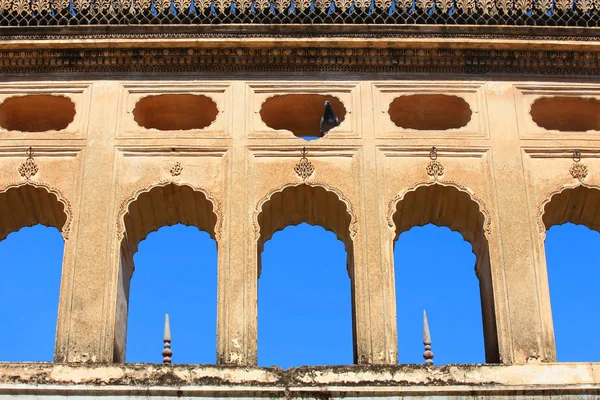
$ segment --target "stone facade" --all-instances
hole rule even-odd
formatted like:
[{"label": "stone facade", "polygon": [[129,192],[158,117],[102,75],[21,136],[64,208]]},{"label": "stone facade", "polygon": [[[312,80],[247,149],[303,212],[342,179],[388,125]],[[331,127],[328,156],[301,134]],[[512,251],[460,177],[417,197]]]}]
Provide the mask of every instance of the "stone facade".
[{"label": "stone facade", "polygon": [[[79,27],[53,32],[39,28],[1,27],[0,62],[0,239],[22,227],[40,223],[59,228],[65,242],[54,364],[0,364],[0,399],[18,396],[109,397],[357,397],[404,396],[408,398],[537,398],[552,394],[558,398],[596,398],[600,393],[600,367],[593,363],[557,364],[544,249],[545,231],[551,226],[569,221],[600,230],[600,139],[600,87],[596,28],[466,27],[377,25],[300,26],[295,34],[268,25],[221,27],[156,27],[143,33],[136,29]],[[320,225],[336,234],[347,250],[354,316],[355,366],[291,369],[257,368],[257,292],[262,246],[275,232],[300,221]],[[129,289],[137,246],[150,232],[179,222],[206,230],[218,242],[217,366],[113,365],[124,363]],[[393,244],[401,232],[429,222],[459,231],[473,247],[480,286],[487,362],[501,365],[432,367],[398,366]],[[324,100],[329,100],[342,123],[322,138],[307,142],[300,137],[316,135]],[[0,4],[0,20],[9,18]]]}]

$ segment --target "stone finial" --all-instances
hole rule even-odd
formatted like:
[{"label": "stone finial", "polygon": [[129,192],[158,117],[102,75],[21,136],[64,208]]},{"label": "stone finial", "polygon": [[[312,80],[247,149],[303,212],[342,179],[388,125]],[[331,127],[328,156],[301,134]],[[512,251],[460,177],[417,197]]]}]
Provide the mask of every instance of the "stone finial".
[{"label": "stone finial", "polygon": [[425,351],[423,354],[425,361],[425,365],[429,366],[433,365],[433,360],[434,354],[431,350],[431,337],[427,317],[426,312],[424,309],[423,318],[423,342],[425,346]]},{"label": "stone finial", "polygon": [[171,349],[171,337],[170,326],[169,315],[165,313],[164,335],[163,333],[164,348],[162,352],[163,360],[163,364],[170,365],[172,360],[171,358],[173,353]]}]

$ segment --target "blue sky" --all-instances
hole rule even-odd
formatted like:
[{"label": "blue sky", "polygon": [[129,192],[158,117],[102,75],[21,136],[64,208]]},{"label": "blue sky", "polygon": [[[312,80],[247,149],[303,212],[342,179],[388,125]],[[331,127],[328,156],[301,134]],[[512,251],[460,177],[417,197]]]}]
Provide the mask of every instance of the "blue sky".
[{"label": "blue sky", "polygon": [[[300,224],[276,233],[264,246],[262,275],[259,281],[259,365],[278,365],[284,368],[301,365],[350,364],[353,358],[350,282],[346,269],[346,254],[343,244],[323,228]],[[215,242],[197,228],[178,225],[153,232],[142,242],[134,259],[136,266],[131,288],[127,362],[161,362],[163,314],[170,313],[172,327],[174,363],[214,363],[216,359],[216,280],[217,252]],[[394,254],[396,269],[397,315],[399,327],[399,358],[401,363],[422,363],[422,311],[427,310],[431,330],[435,364],[484,362],[483,338],[478,283],[474,271],[475,257],[461,235],[446,228],[429,225],[415,228],[402,234],[396,244]],[[52,361],[63,248],[62,237],[56,229],[38,225],[10,234],[0,245],[0,258],[3,262],[0,277],[0,319],[4,328],[0,332],[4,345],[0,350],[0,361]],[[600,303],[596,288],[600,278],[600,234],[581,226],[567,224],[549,229],[547,234],[546,249],[559,361],[600,361],[600,319],[596,318]]]}]

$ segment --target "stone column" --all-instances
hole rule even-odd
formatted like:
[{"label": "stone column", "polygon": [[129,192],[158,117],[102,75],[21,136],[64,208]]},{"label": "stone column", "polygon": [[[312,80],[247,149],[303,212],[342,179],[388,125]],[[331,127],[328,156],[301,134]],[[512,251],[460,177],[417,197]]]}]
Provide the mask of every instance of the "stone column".
[{"label": "stone column", "polygon": [[387,202],[381,198],[385,195],[379,180],[376,143],[373,118],[372,87],[371,82],[361,82],[361,100],[359,112],[361,112],[363,144],[361,158],[362,169],[360,179],[360,202],[358,211],[359,217],[359,227],[355,250],[355,294],[354,298],[357,322],[355,339],[357,343],[357,362],[372,364],[397,364],[396,301],[394,295],[393,256],[384,252],[385,244],[388,238],[386,219],[387,210],[384,206]]},{"label": "stone column", "polygon": [[115,200],[114,139],[117,122],[117,108],[115,99],[119,97],[120,86],[111,81],[93,83],[93,88],[90,109],[90,119],[87,125],[86,142],[81,175],[81,190],[79,203],[73,207],[77,216],[72,239],[75,250],[71,251],[69,242],[65,250],[65,258],[74,265],[69,277],[63,280],[63,285],[60,309],[61,309],[55,356],[57,362],[113,362],[115,306],[109,303],[113,274],[118,273],[113,267],[119,263],[114,258],[112,249],[115,233]]},{"label": "stone column", "polygon": [[[537,244],[537,233],[530,222],[535,208],[528,205],[527,186],[523,168],[523,155],[515,111],[514,88],[512,83],[494,82],[487,84],[487,105],[492,146],[490,150],[493,158],[496,211],[492,210],[497,224],[496,234],[499,238],[491,252],[499,251],[502,260],[504,287],[496,288],[495,293],[504,292],[505,298],[495,298],[496,307],[506,310],[507,324],[499,334],[501,361],[505,363],[523,363],[536,360],[553,361],[555,357],[551,318],[543,312],[544,306],[549,300],[542,290],[540,290],[538,268],[533,250]],[[501,284],[495,279],[494,286]]]},{"label": "stone column", "polygon": [[219,364],[255,365],[257,361],[257,307],[256,303],[257,291],[256,250],[249,215],[251,215],[252,205],[248,203],[248,183],[246,165],[247,156],[245,131],[246,107],[245,93],[246,87],[245,82],[234,82],[233,87],[233,97],[231,109],[233,113],[233,143],[228,171],[227,204],[223,214],[224,221],[222,238],[219,244],[219,254],[225,246],[227,250],[227,259],[219,259],[219,275],[217,359]]}]

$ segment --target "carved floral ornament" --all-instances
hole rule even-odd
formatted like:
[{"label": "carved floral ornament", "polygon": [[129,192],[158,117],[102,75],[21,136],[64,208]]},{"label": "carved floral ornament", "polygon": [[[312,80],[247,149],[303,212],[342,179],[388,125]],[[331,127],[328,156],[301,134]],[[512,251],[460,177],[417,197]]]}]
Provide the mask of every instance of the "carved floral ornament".
[{"label": "carved floral ornament", "polygon": [[30,147],[26,150],[27,158],[19,167],[18,170],[19,174],[27,180],[36,175],[39,170],[39,168],[33,157],[34,150]]},{"label": "carved floral ornament", "polygon": [[216,221],[214,229],[215,239],[218,243],[221,237],[223,221],[222,210],[220,202],[216,199],[208,189],[188,184],[177,182],[173,180],[163,180],[157,182],[151,183],[138,188],[129,196],[122,201],[120,205],[116,223],[118,240],[122,241],[125,236],[125,224],[124,219],[129,210],[129,206],[138,199],[141,194],[149,192],[154,188],[167,186],[171,184],[178,186],[185,186],[190,188],[195,191],[201,192],[213,206],[213,211],[216,216]]},{"label": "carved floral ornament", "polygon": [[170,174],[174,177],[181,175],[182,170],[183,172],[183,167],[181,163],[178,161],[176,162],[175,162],[169,170]]},{"label": "carved floral ornament", "polygon": [[475,195],[473,191],[466,187],[454,182],[444,182],[435,181],[431,182],[421,182],[414,185],[395,196],[388,204],[388,211],[387,220],[389,228],[391,228],[392,232],[395,230],[395,224],[393,219],[398,203],[404,199],[409,192],[413,192],[420,188],[435,185],[439,185],[449,187],[453,187],[458,190],[465,193],[477,204],[479,211],[484,217],[483,229],[485,237],[488,239],[492,232],[492,226],[490,214],[482,200],[481,200]]},{"label": "carved floral ornament", "polygon": [[304,181],[311,177],[315,170],[315,168],[311,162],[307,158],[306,156],[307,152],[305,146],[302,151],[302,156],[299,162],[294,166],[294,170],[299,177]]},{"label": "carved floral ornament", "polygon": [[438,152],[437,147],[433,146],[430,151],[429,156],[431,161],[429,163],[426,168],[427,175],[431,177],[436,181],[443,176],[444,172],[444,168],[442,164],[437,160],[438,156]]},{"label": "carved floral ornament", "polygon": [[0,188],[0,194],[5,194],[9,189],[18,188],[24,186],[32,186],[32,187],[45,189],[49,193],[55,196],[58,201],[63,204],[63,211],[66,216],[65,222],[61,229],[60,228],[64,241],[68,240],[72,224],[73,215],[71,205],[70,203],[60,190],[48,184],[42,182],[27,181],[23,182],[18,182],[10,183]]},{"label": "carved floral ornament", "polygon": [[581,154],[580,150],[574,150],[572,158],[573,158],[573,163],[569,171],[572,177],[580,182],[582,182],[587,177],[588,173],[588,168],[585,164],[581,163]]},{"label": "carved floral ornament", "polygon": [[272,197],[275,194],[284,190],[289,187],[296,187],[301,185],[305,185],[313,187],[320,187],[335,194],[341,202],[342,201],[345,205],[347,211],[351,218],[349,228],[349,235],[351,240],[354,240],[358,231],[357,217],[353,209],[352,203],[343,194],[340,190],[323,182],[313,181],[315,182],[286,183],[270,190],[267,195],[262,198],[257,204],[253,216],[253,229],[256,242],[260,239],[260,225],[258,221],[258,218],[262,211],[264,204],[268,202]]}]

